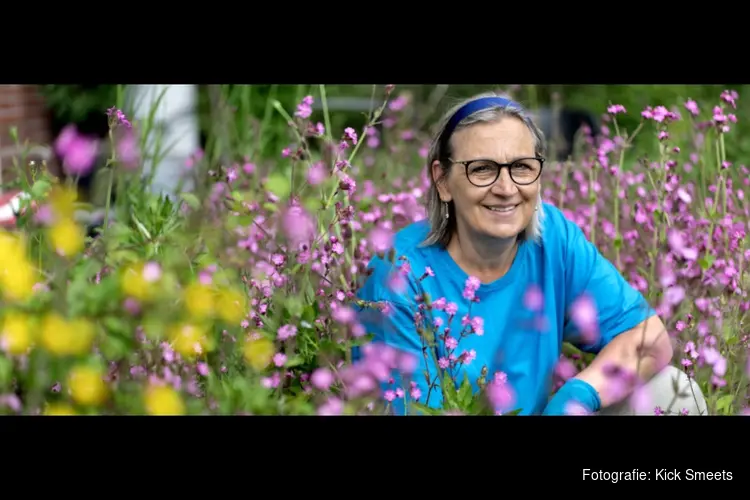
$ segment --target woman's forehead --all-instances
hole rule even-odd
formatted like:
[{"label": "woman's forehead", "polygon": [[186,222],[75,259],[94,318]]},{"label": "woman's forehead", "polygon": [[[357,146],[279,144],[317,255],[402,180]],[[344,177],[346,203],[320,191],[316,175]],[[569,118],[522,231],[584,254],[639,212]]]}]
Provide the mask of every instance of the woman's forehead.
[{"label": "woman's forehead", "polygon": [[532,133],[522,121],[512,118],[505,118],[500,121],[491,123],[478,123],[455,132],[452,141],[453,156],[458,160],[477,158],[495,159],[497,161],[511,161],[516,158],[534,155],[534,139]]}]

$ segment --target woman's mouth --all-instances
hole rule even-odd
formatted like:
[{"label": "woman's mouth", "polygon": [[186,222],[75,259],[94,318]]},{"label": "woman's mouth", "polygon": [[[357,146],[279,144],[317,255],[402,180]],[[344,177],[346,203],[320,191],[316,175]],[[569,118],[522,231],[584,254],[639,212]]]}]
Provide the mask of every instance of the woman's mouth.
[{"label": "woman's mouth", "polygon": [[519,204],[508,205],[507,203],[503,205],[482,205],[487,209],[494,214],[501,215],[508,215],[514,213]]}]

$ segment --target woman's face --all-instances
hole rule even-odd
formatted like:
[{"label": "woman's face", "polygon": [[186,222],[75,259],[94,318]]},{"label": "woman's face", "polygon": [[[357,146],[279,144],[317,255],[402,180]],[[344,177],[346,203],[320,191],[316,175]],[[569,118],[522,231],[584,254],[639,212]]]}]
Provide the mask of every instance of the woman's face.
[{"label": "woman's face", "polygon": [[[478,187],[471,183],[467,177],[466,166],[454,162],[447,178],[438,185],[442,201],[453,201],[458,228],[480,236],[501,239],[513,239],[528,226],[534,214],[540,188],[540,177],[530,185],[517,185],[511,178],[508,168],[502,168],[499,178],[489,186]],[[522,121],[513,117],[505,117],[495,123],[479,123],[455,132],[452,137],[452,161],[465,161],[481,159],[490,160],[503,164],[513,162],[519,158],[535,158],[534,141],[532,133]],[[532,160],[514,169],[513,175],[518,181],[524,176],[533,178],[533,170],[541,168],[541,164]],[[479,163],[480,168],[473,167],[472,176],[476,184],[485,184],[491,181],[494,175],[489,168],[482,168]],[[440,174],[440,165],[436,161],[433,165],[433,177]],[[489,179],[481,182],[489,172]]]}]

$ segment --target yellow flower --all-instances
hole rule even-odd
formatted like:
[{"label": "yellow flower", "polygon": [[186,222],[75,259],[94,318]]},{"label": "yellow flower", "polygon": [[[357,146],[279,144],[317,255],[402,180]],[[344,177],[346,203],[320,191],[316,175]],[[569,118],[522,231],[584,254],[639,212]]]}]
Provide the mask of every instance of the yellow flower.
[{"label": "yellow flower", "polygon": [[197,355],[204,354],[205,352],[213,350],[214,346],[212,342],[208,339],[206,329],[194,324],[186,323],[182,323],[172,327],[170,337],[173,348],[183,357],[189,359],[193,358]]},{"label": "yellow flower", "polygon": [[75,203],[78,197],[76,190],[64,186],[56,185],[50,191],[49,199],[54,218],[58,220],[63,219],[68,219],[73,217],[75,210]]},{"label": "yellow flower", "polygon": [[69,320],[56,313],[50,313],[42,320],[41,329],[41,343],[43,347],[51,353],[59,356],[72,355],[79,355],[89,351],[93,342],[95,335],[95,329],[94,324],[87,320],[82,318]]},{"label": "yellow flower", "polygon": [[64,403],[52,403],[48,404],[44,412],[44,415],[55,416],[68,416],[76,414],[75,410],[69,405]]},{"label": "yellow flower", "polygon": [[184,292],[184,298],[186,310],[191,317],[198,319],[203,319],[208,317],[213,314],[214,306],[214,295],[210,287],[199,282],[195,282],[188,285]]},{"label": "yellow flower", "polygon": [[124,270],[121,277],[121,287],[124,294],[143,302],[150,300],[154,297],[156,291],[154,285],[155,281],[148,280],[144,272],[145,264],[141,263],[128,265]]},{"label": "yellow flower", "polygon": [[257,371],[263,370],[270,363],[275,352],[275,347],[272,341],[265,338],[258,339],[248,339],[244,345],[243,350],[243,354],[246,361],[249,365]]},{"label": "yellow flower", "polygon": [[[0,250],[3,256],[15,258],[26,257],[27,244],[24,236],[12,233],[0,229]],[[4,259],[4,264],[10,263]]]},{"label": "yellow flower", "polygon": [[0,232],[0,279],[0,288],[5,299],[9,301],[23,301],[33,296],[33,287],[36,281],[36,272],[27,257],[27,246],[24,238],[4,232]]},{"label": "yellow flower", "polygon": [[4,348],[6,352],[12,355],[18,355],[23,354],[31,347],[32,341],[32,335],[28,316],[21,313],[11,312],[6,315],[0,330],[0,343]]},{"label": "yellow flower", "polygon": [[84,405],[96,405],[101,403],[106,399],[108,391],[103,379],[103,373],[101,369],[89,366],[77,366],[72,369],[68,377],[68,382],[70,389],[72,398],[78,403]]},{"label": "yellow flower", "polygon": [[240,323],[247,313],[246,297],[241,293],[234,289],[222,289],[219,293],[217,304],[218,314],[221,319],[228,323],[232,323],[236,324]]},{"label": "yellow flower", "polygon": [[85,235],[83,230],[74,220],[67,218],[63,218],[56,221],[48,230],[48,235],[51,247],[60,255],[68,257],[73,256],[82,251],[84,247]]},{"label": "yellow flower", "polygon": [[84,318],[73,318],[67,322],[69,328],[73,333],[69,341],[69,351],[73,354],[82,354],[90,351],[96,334],[95,324]]},{"label": "yellow flower", "polygon": [[173,389],[167,386],[152,386],[147,388],[144,396],[146,412],[151,415],[184,415],[186,411],[185,405],[180,395]]},{"label": "yellow flower", "polygon": [[14,260],[13,265],[9,265],[4,269],[0,269],[0,287],[6,300],[13,301],[24,301],[30,298],[33,294],[33,288],[36,281],[36,273],[30,264],[24,259]]}]

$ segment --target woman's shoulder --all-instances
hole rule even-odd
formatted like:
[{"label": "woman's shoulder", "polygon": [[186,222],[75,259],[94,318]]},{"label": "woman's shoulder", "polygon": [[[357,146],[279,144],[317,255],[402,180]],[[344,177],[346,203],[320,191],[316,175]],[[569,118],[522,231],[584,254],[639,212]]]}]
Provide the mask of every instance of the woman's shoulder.
[{"label": "woman's shoulder", "polygon": [[560,245],[566,247],[574,242],[581,232],[580,228],[574,219],[574,214],[570,211],[560,208],[548,202],[542,202],[542,240],[544,245],[548,247]]},{"label": "woman's shoulder", "polygon": [[367,269],[367,275],[359,296],[365,295],[378,299],[398,297],[409,297],[414,290],[413,275],[414,270],[429,266],[429,256],[430,248],[422,246],[429,232],[429,221],[421,220],[410,224],[396,231],[392,239],[390,249],[380,254],[375,254],[371,256]]},{"label": "woman's shoulder", "polygon": [[395,233],[393,246],[397,252],[404,253],[409,253],[415,251],[428,236],[430,229],[429,221],[425,219],[411,223],[401,228]]}]

